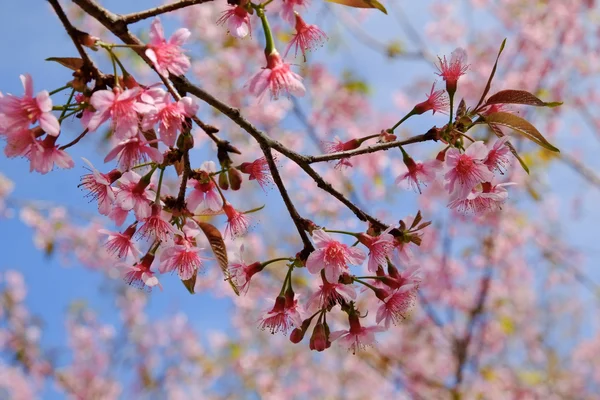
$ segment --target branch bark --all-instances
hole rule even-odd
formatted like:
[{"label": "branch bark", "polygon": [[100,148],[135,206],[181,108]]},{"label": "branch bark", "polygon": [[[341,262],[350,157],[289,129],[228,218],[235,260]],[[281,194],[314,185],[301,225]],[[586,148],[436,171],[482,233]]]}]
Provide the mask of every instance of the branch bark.
[{"label": "branch bark", "polygon": [[130,24],[144,20],[149,18],[180,9],[194,5],[201,4],[213,1],[214,0],[181,0],[174,3],[168,4],[139,12],[121,15],[120,19],[126,24]]}]

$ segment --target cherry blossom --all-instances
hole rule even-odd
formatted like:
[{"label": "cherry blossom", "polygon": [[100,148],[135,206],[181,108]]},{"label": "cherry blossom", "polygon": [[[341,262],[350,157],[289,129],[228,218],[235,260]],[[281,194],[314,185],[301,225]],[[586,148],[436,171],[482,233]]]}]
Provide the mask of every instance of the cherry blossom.
[{"label": "cherry blossom", "polygon": [[286,48],[284,53],[284,57],[288,57],[287,56],[292,47],[295,47],[295,55],[297,55],[299,49],[306,60],[306,52],[321,44],[327,39],[327,35],[315,25],[307,24],[297,12],[295,12],[295,28],[296,32]]},{"label": "cherry blossom", "polygon": [[231,278],[231,282],[244,294],[248,291],[250,282],[253,276],[265,267],[259,262],[255,262],[251,264],[247,264],[244,260],[244,253],[245,247],[243,243],[230,260],[228,266],[228,270]]},{"label": "cherry blossom", "polygon": [[149,35],[150,41],[147,46],[146,55],[152,62],[158,73],[167,78],[169,74],[178,75],[184,75],[190,67],[190,62],[181,47],[187,40],[192,33],[186,28],[180,28],[170,37],[168,41],[165,38],[163,28],[159,18],[157,16],[152,22]]},{"label": "cherry blossom", "polygon": [[290,299],[287,295],[277,297],[275,304],[271,310],[264,315],[260,322],[259,327],[263,330],[268,329],[273,334],[279,332],[286,333],[292,326],[299,327],[302,325],[302,320],[299,312],[297,309],[297,299]]},{"label": "cherry blossom", "polygon": [[163,154],[153,146],[154,141],[150,142],[141,136],[139,134],[138,136],[121,141],[106,155],[104,162],[109,162],[118,156],[118,164],[121,169],[128,170],[137,164],[151,160],[159,164],[163,162]]},{"label": "cherry blossom", "polygon": [[141,255],[141,251],[139,251],[132,239],[137,227],[137,222],[127,228],[123,233],[119,232],[112,232],[105,229],[98,230],[99,232],[108,236],[106,247],[109,253],[116,254],[118,258],[126,258],[128,255],[137,256]]},{"label": "cherry blossom", "polygon": [[448,170],[445,174],[446,184],[445,186],[451,194],[456,190],[456,194],[463,197],[469,194],[477,184],[492,180],[493,174],[484,163],[488,155],[488,150],[484,143],[480,141],[471,144],[463,154],[457,148],[452,148],[446,152],[446,166]]},{"label": "cherry blossom", "polygon": [[466,63],[467,59],[467,55],[465,50],[461,48],[456,48],[451,54],[450,61],[448,61],[444,55],[443,59],[438,57],[439,64],[437,67],[439,71],[438,75],[441,76],[446,83],[446,87],[449,94],[453,95],[456,90],[457,83],[460,77],[465,74],[469,66]]},{"label": "cherry blossom", "polygon": [[34,170],[42,174],[45,174],[51,171],[55,165],[64,169],[69,169],[74,167],[74,163],[72,159],[64,150],[60,150],[58,145],[55,144],[56,140],[56,136],[48,136],[42,140],[37,140],[30,146],[28,148],[26,156],[30,161],[30,172]]},{"label": "cherry blossom", "polygon": [[433,115],[437,112],[444,114],[448,114],[449,106],[449,100],[444,90],[435,91],[435,83],[434,81],[430,92],[427,96],[427,100],[416,105],[413,109],[413,113],[419,115],[431,110]]},{"label": "cherry blossom", "polygon": [[244,6],[231,6],[223,12],[221,17],[217,20],[217,24],[226,25],[229,33],[236,38],[243,38],[251,34],[251,26],[250,17]]},{"label": "cherry blossom", "polygon": [[161,139],[166,145],[171,147],[175,146],[177,135],[182,129],[185,118],[189,118],[195,115],[198,109],[198,106],[193,99],[187,96],[176,102],[172,102],[169,94],[163,91],[163,96],[161,100],[154,103],[156,108],[145,115],[142,124],[142,129],[147,130],[151,129],[154,125],[158,124],[158,130]]},{"label": "cherry blossom", "polygon": [[84,161],[90,168],[91,173],[82,176],[80,186],[88,190],[89,192],[86,196],[98,201],[99,212],[104,215],[108,215],[110,213],[111,207],[115,199],[115,195],[111,185],[113,183],[123,175],[119,170],[113,170],[106,174],[100,173],[87,159],[82,158]]},{"label": "cherry blossom", "polygon": [[351,314],[349,318],[350,329],[346,330],[342,330],[333,332],[328,336],[331,342],[339,340],[340,345],[347,348],[355,354],[359,350],[371,345],[375,342],[375,333],[380,332],[386,329],[380,326],[362,327],[360,323],[359,318],[356,314]]},{"label": "cherry blossom", "polygon": [[243,213],[237,210],[230,204],[226,202],[223,206],[223,211],[227,217],[227,224],[225,230],[225,236],[228,237],[233,238],[244,235],[247,231],[249,227],[250,223],[249,218]]},{"label": "cherry blossom", "polygon": [[306,267],[311,274],[316,274],[324,269],[326,279],[330,282],[337,282],[340,275],[348,269],[348,264],[359,265],[366,259],[365,253],[360,249],[348,246],[335,240],[328,234],[322,230],[315,230],[313,233],[313,239],[316,247],[315,251],[311,253],[306,262]]},{"label": "cherry blossom", "polygon": [[267,56],[267,67],[263,69],[252,77],[247,85],[250,93],[262,100],[268,88],[272,99],[276,100],[282,92],[288,94],[300,97],[305,95],[305,88],[302,82],[302,78],[290,70],[290,64],[284,62],[276,50]]},{"label": "cherry blossom", "polygon": [[246,162],[242,163],[239,168],[241,172],[245,173],[249,175],[249,180],[256,180],[263,189],[265,189],[265,186],[272,183],[272,178],[269,166],[267,161],[265,157],[262,157],[250,163]]}]

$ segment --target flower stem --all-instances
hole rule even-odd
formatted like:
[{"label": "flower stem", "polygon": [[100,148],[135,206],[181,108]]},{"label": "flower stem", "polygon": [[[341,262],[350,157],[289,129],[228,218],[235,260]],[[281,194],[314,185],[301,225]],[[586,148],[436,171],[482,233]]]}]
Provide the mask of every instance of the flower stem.
[{"label": "flower stem", "polygon": [[49,93],[49,95],[53,95],[62,91],[66,89],[72,87],[68,84],[64,86],[54,90]]},{"label": "flower stem", "polygon": [[337,233],[344,234],[356,237],[359,234],[350,232],[346,231],[334,230],[325,229],[326,228],[322,229],[326,232],[333,233]]},{"label": "flower stem", "polygon": [[391,128],[387,130],[389,133],[393,133],[395,129],[399,126],[405,121],[412,116],[415,115],[415,110],[413,109],[399,121]]},{"label": "flower stem", "polygon": [[271,29],[266,16],[264,10],[263,6],[257,6],[256,8],[257,14],[261,20],[265,37],[266,44],[265,49],[265,53],[267,56],[271,54],[276,51],[272,34]]},{"label": "flower stem", "polygon": [[377,289],[377,288],[370,284],[361,280],[361,279],[354,277],[356,278],[353,278],[354,281],[362,284],[366,286],[374,291],[378,290]]},{"label": "flower stem", "polygon": [[[73,89],[69,97],[65,108],[63,108],[63,110],[59,118],[59,120],[62,120],[65,115],[67,111],[67,108],[70,104],[73,98],[75,91],[75,89]],[[75,112],[79,111],[79,109],[78,108]]]},{"label": "flower stem", "polygon": [[279,261],[293,261],[295,260],[291,258],[281,257],[283,258],[278,258],[272,259],[262,263],[262,267],[265,267],[270,264]]},{"label": "flower stem", "polygon": [[160,195],[163,178],[165,168],[160,168],[160,172],[158,185],[156,193],[155,203],[158,204],[159,204],[160,200]]}]

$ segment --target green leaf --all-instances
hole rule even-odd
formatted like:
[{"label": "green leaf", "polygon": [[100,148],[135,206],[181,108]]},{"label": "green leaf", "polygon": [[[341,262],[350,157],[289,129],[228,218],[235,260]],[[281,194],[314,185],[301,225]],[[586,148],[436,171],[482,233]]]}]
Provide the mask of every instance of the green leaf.
[{"label": "green leaf", "polygon": [[83,67],[84,63],[82,59],[81,58],[63,57],[51,57],[46,59],[46,61],[52,61],[57,62],[62,65],[74,71],[78,70]]},{"label": "green leaf", "polygon": [[505,112],[495,112],[497,113],[492,113],[483,117],[488,124],[492,124],[504,126],[510,128],[524,136],[535,143],[551,151],[560,152],[560,150],[549,143],[539,131],[530,123],[524,119],[515,115]]},{"label": "green leaf", "polygon": [[[506,145],[509,149],[511,152],[519,162],[522,167],[526,172],[528,174],[530,173],[529,169],[527,165],[523,159],[520,156],[510,141],[506,141]],[[503,132],[497,126],[492,124],[488,124],[488,125],[493,132],[500,138],[505,136]]]},{"label": "green leaf", "polygon": [[332,3],[344,5],[351,7],[358,8],[374,8],[379,10],[385,14],[387,14],[387,10],[379,1],[375,0],[325,0]]},{"label": "green leaf", "polygon": [[228,260],[226,247],[220,232],[216,227],[209,223],[198,221],[196,221],[208,240],[219,265],[222,270],[226,280],[228,281],[235,293],[239,296],[239,290],[232,281],[228,268]]},{"label": "green leaf", "polygon": [[495,62],[489,78],[483,93],[480,99],[475,108],[475,110],[477,110],[484,100],[491,87],[491,84],[497,68],[497,64],[500,56],[505,46],[506,42],[506,37],[502,42]]},{"label": "green leaf", "polygon": [[186,280],[182,280],[182,282],[191,295],[195,293],[195,289],[194,291],[197,275],[198,274],[194,274],[191,279]]},{"label": "green leaf", "polygon": [[485,106],[496,104],[520,104],[544,107],[556,107],[562,105],[562,102],[545,102],[541,100],[534,95],[526,91],[520,90],[503,90],[491,96],[486,102]]}]

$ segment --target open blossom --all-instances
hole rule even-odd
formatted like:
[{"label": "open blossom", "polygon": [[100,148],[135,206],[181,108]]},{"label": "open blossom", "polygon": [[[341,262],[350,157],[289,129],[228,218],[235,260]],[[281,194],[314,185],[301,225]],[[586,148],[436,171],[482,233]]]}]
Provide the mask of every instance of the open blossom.
[{"label": "open blossom", "polygon": [[118,166],[123,170],[128,170],[137,164],[150,160],[159,164],[163,162],[163,154],[157,149],[150,145],[156,141],[148,141],[141,135],[136,136],[119,142],[107,155],[104,160],[105,163],[112,160],[118,156]]},{"label": "open blossom", "polygon": [[215,212],[222,210],[222,201],[215,183],[210,177],[210,174],[216,172],[216,167],[214,161],[206,161],[201,165],[199,173],[201,177],[198,179],[189,179],[187,182],[187,187],[192,187],[193,189],[189,194],[186,200],[188,210],[193,213],[197,210],[203,211],[208,210]]},{"label": "open blossom", "polygon": [[338,339],[341,346],[346,347],[355,354],[359,350],[371,345],[375,342],[375,333],[380,332],[386,329],[380,326],[366,327],[362,327],[360,323],[359,317],[354,313],[349,316],[349,322],[350,326],[349,330],[342,330],[331,333],[329,338],[332,342]]},{"label": "open blossom", "polygon": [[466,197],[477,184],[489,181],[493,178],[493,174],[484,163],[488,155],[488,149],[482,141],[477,141],[469,146],[463,154],[458,149],[454,148],[449,149],[446,154],[446,164],[448,171],[445,175],[446,183],[445,187],[453,194],[456,188],[458,197]]},{"label": "open blossom", "polygon": [[184,238],[178,237],[173,245],[164,249],[160,256],[160,260],[159,271],[162,273],[173,271],[177,271],[179,277],[183,280],[191,279],[202,265],[203,258],[199,254],[203,249],[196,246],[191,241]]},{"label": "open blossom", "polygon": [[511,158],[511,153],[509,148],[506,144],[509,139],[506,135],[496,141],[490,150],[484,162],[490,171],[496,171],[503,172],[507,167],[510,163]]},{"label": "open blossom", "polygon": [[306,310],[315,310],[333,306],[345,302],[349,302],[356,299],[356,291],[352,286],[339,283],[332,283],[325,281],[313,295],[308,300],[306,304]]},{"label": "open blossom", "polygon": [[407,313],[414,304],[416,296],[416,286],[414,285],[411,284],[402,286],[387,297],[377,311],[376,319],[376,323],[379,324],[383,322],[386,329],[389,328],[392,323],[396,324],[407,318],[406,317]]},{"label": "open blossom", "polygon": [[432,86],[431,90],[427,97],[426,101],[420,103],[416,105],[413,109],[413,113],[419,115],[431,110],[434,115],[437,111],[443,114],[448,114],[449,110],[449,99],[444,90],[435,91],[435,81]]},{"label": "open blossom", "polygon": [[256,180],[261,187],[261,188],[265,189],[265,185],[270,184],[272,180],[271,172],[269,167],[268,162],[265,157],[263,157],[256,160],[251,163],[245,162],[240,165],[240,171],[249,175],[249,180]]},{"label": "open blossom", "polygon": [[132,239],[135,232],[136,232],[137,222],[127,228],[123,233],[119,232],[114,232],[103,229],[99,230],[99,233],[108,235],[106,246],[108,252],[116,255],[120,258],[126,257],[130,254],[134,256],[138,256],[142,254],[137,248]]},{"label": "open blossom", "polygon": [[306,60],[306,52],[323,43],[327,39],[327,35],[320,29],[316,25],[308,24],[304,21],[300,15],[296,12],[295,15],[295,28],[296,32],[292,39],[288,45],[284,54],[286,58],[292,46],[295,46],[295,54],[297,57],[298,50],[300,50]]},{"label": "open blossom", "polygon": [[173,234],[177,233],[176,229],[170,224],[171,213],[164,211],[159,204],[153,204],[151,208],[151,215],[143,220],[143,224],[138,231],[139,236],[147,238],[151,237],[163,242],[168,240]]},{"label": "open blossom", "polygon": [[[360,141],[356,139],[352,139],[343,143],[337,136],[334,142],[323,142],[323,146],[328,154],[351,150],[357,149],[361,145]],[[344,167],[351,167],[353,166],[350,161],[350,157],[346,158],[343,158],[338,161],[335,166],[336,169],[340,169]]]},{"label": "open blossom", "polygon": [[240,292],[245,293],[248,291],[250,282],[253,276],[265,267],[259,261],[248,265],[245,261],[243,256],[245,247],[242,243],[238,251],[230,260],[228,265],[228,269],[232,283],[238,288]]},{"label": "open blossom", "polygon": [[222,25],[226,24],[228,32],[233,36],[239,38],[243,38],[250,34],[251,34],[251,23],[249,14],[245,8],[241,6],[231,6],[223,12],[221,17],[217,20],[217,24]]},{"label": "open blossom", "polygon": [[185,74],[190,67],[190,61],[181,48],[190,36],[191,32],[185,28],[180,28],[170,37],[168,41],[165,38],[163,28],[159,18],[157,16],[152,22],[149,34],[150,40],[147,46],[146,55],[152,62],[158,73],[167,78],[170,73],[177,76]]},{"label": "open blossom", "polygon": [[115,200],[115,204],[124,210],[128,211],[133,209],[136,217],[139,221],[148,218],[152,213],[152,209],[149,202],[154,198],[147,190],[149,184],[149,180],[143,179],[136,173],[133,171],[127,171],[117,182],[118,190]]},{"label": "open blossom", "polygon": [[466,197],[458,196],[453,197],[449,202],[448,207],[463,213],[477,213],[494,212],[500,210],[508,197],[508,193],[505,187],[510,185],[514,185],[516,183],[510,182],[494,185],[488,182],[485,182],[476,186]]},{"label": "open blossom", "polygon": [[164,95],[161,100],[154,103],[155,109],[145,115],[141,125],[144,130],[150,130],[154,125],[158,124],[158,132],[162,141],[168,146],[172,147],[175,146],[177,134],[182,131],[182,127],[186,117],[191,117],[195,115],[198,109],[198,105],[194,102],[192,98],[187,96],[176,102],[172,102],[169,94],[163,91]]},{"label": "open blossom", "polygon": [[283,3],[281,11],[281,17],[292,25],[295,21],[295,12],[297,7],[307,7],[309,4],[309,0],[283,0]]},{"label": "open blossom", "polygon": [[149,291],[155,286],[160,286],[158,279],[150,269],[152,263],[153,263],[155,256],[151,254],[146,254],[140,261],[140,262],[133,265],[120,264],[123,269],[124,281],[134,287],[141,289],[145,289]]},{"label": "open blossom", "polygon": [[69,169],[74,167],[74,163],[72,159],[64,150],[60,150],[56,143],[56,136],[46,136],[46,138],[42,140],[37,140],[30,146],[26,155],[30,162],[30,172],[34,170],[42,174],[45,174],[51,171],[55,165],[64,169]]},{"label": "open blossom", "polygon": [[442,163],[436,159],[424,162],[416,161],[409,157],[405,157],[404,164],[406,171],[398,176],[395,181],[396,184],[410,189],[411,188],[420,193],[422,193],[421,185],[425,185],[435,180],[437,173],[442,167]]},{"label": "open blossom", "polygon": [[114,189],[110,185],[122,176],[121,172],[115,169],[106,174],[102,173],[95,169],[91,162],[84,158],[82,159],[89,165],[91,173],[81,176],[81,182],[78,186],[86,189],[90,192],[86,196],[98,201],[99,212],[104,215],[108,215],[110,212],[112,204],[115,199]]},{"label": "open blossom", "polygon": [[395,243],[395,238],[390,234],[385,232],[378,236],[372,236],[362,233],[356,238],[369,249],[368,260],[368,270],[371,272],[376,272],[379,266],[385,266],[387,263],[387,257],[391,254],[394,249]]},{"label": "open blossom", "polygon": [[263,69],[251,78],[247,85],[251,94],[262,99],[268,89],[270,91],[272,99],[277,99],[282,92],[302,97],[305,93],[305,88],[302,83],[302,78],[290,70],[290,64],[284,62],[276,50],[267,56],[267,67]]},{"label": "open blossom", "polygon": [[453,94],[456,90],[458,78],[465,74],[469,66],[466,64],[467,60],[467,55],[465,50],[461,48],[456,48],[451,54],[450,61],[447,61],[445,55],[442,61],[438,56],[439,64],[437,67],[439,71],[438,75],[441,76],[446,83],[446,87],[449,94]]},{"label": "open blossom", "polygon": [[230,204],[226,202],[223,206],[223,210],[227,217],[227,223],[225,231],[225,237],[235,238],[235,237],[243,235],[247,232],[250,222],[248,217],[243,213],[237,210]]},{"label": "open blossom", "polygon": [[34,98],[33,87],[33,82],[31,76],[27,74],[20,76],[25,92],[22,98],[9,94],[5,96],[0,96],[0,114],[3,114],[2,119],[2,124],[4,132],[14,132],[29,128],[30,124],[39,122],[40,126],[48,135],[57,136],[60,131],[60,125],[57,118],[52,112],[53,103],[47,90],[39,92]]},{"label": "open blossom", "polygon": [[366,255],[361,249],[354,247],[350,247],[331,238],[327,233],[322,230],[315,230],[312,235],[316,248],[309,256],[306,262],[306,266],[309,272],[313,274],[317,274],[324,269],[326,279],[330,282],[338,282],[339,276],[348,269],[348,264],[359,265],[366,259]]},{"label": "open blossom", "polygon": [[268,329],[273,334],[277,332],[286,333],[292,326],[299,327],[302,325],[302,319],[297,307],[298,307],[297,300],[289,297],[290,296],[280,296],[276,299],[274,307],[261,319],[259,326],[262,330]]},{"label": "open blossom", "polygon": [[6,135],[6,143],[4,149],[4,154],[10,158],[26,155],[30,149],[36,142],[36,136],[34,132],[39,133],[42,129],[38,127],[31,129],[24,129],[19,131],[8,133]]},{"label": "open blossom", "polygon": [[92,132],[98,129],[99,126],[110,119],[113,132],[115,137],[122,140],[135,137],[139,130],[139,116],[147,113],[153,110],[155,106],[139,101],[140,88],[122,90],[116,86],[113,90],[100,90],[93,93],[90,99],[90,103],[96,110],[94,114],[90,116],[87,122],[87,128]]}]

